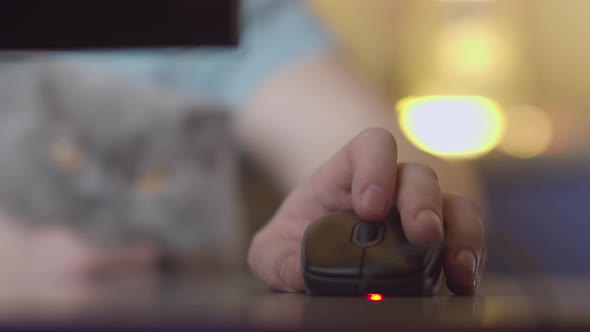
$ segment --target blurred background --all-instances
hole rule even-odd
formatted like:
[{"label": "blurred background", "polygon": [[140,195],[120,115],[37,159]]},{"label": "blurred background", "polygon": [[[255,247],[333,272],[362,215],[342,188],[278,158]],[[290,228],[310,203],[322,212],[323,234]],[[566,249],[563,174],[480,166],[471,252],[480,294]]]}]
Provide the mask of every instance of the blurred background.
[{"label": "blurred background", "polygon": [[[590,275],[590,261],[587,257],[590,214],[590,114],[586,111],[590,105],[590,41],[590,0],[310,0],[312,11],[341,48],[340,52],[373,80],[381,90],[396,101],[391,110],[398,119],[403,133],[417,148],[449,161],[471,161],[480,172],[486,197],[486,220],[490,243],[489,269],[493,271],[514,271],[536,266],[536,270],[559,275]],[[51,88],[42,97],[51,96],[49,105],[31,97],[36,68],[18,64],[21,54],[0,53],[0,109],[58,107],[75,109],[89,101],[115,109],[120,105],[132,109],[159,108],[206,108],[202,122],[214,121],[214,126],[220,126],[215,114],[210,119],[207,112],[219,107],[188,98],[180,86],[192,84],[193,60],[201,60],[194,53],[173,49],[173,63],[161,62],[148,71],[142,66],[153,60],[148,50],[129,54],[122,60],[105,56],[94,63],[115,64],[111,69],[125,71],[135,77],[134,83],[107,78],[99,67],[86,72],[78,67],[50,67],[52,72],[66,75],[50,84]],[[236,190],[243,209],[221,208],[233,213],[241,213],[244,230],[234,249],[242,255],[252,234],[272,217],[283,197],[281,190],[247,158],[239,158],[239,190],[229,183],[218,195],[227,199]],[[240,62],[229,68],[213,61],[206,70],[198,70],[209,84],[202,94],[214,96],[227,88],[223,76],[241,72]],[[56,158],[68,168],[76,168],[84,158],[75,148],[59,142]],[[139,181],[140,187],[150,192],[161,187],[167,174],[157,173]],[[205,167],[209,173],[228,182],[233,181],[234,170],[230,167],[214,172]],[[220,137],[228,127],[210,132],[209,141],[220,142],[227,151],[233,149]],[[216,236],[235,239],[237,231],[230,223],[219,232]],[[167,88],[166,94],[143,85],[154,77]],[[290,50],[277,50],[264,42],[254,45],[279,55]],[[247,58],[247,54],[238,52],[223,57]],[[216,258],[204,257],[206,264],[214,265]],[[206,246],[205,257],[216,250]],[[246,81],[234,88],[238,90],[251,83]],[[203,160],[211,157],[204,149]],[[288,27],[289,19],[279,22]],[[69,52],[70,59],[81,59]],[[141,72],[151,72],[143,78]]]},{"label": "blurred background", "polygon": [[[489,200],[488,226],[491,232],[506,239],[535,259],[545,271],[556,274],[585,274],[590,272],[590,259],[586,258],[589,211],[587,204],[590,193],[590,148],[588,144],[590,119],[589,113],[590,47],[588,41],[590,2],[583,0],[539,0],[511,1],[507,0],[389,1],[322,0],[313,2],[317,11],[344,46],[348,54],[392,96],[399,101],[395,108],[405,134],[417,147],[444,158],[472,160],[480,170]],[[504,269],[509,258],[504,251],[504,263],[493,258],[490,269]]]},{"label": "blurred background", "polygon": [[[587,237],[590,233],[590,106],[590,0],[309,0],[313,14],[339,46],[339,51],[395,102],[391,109],[407,139],[420,150],[449,161],[473,162],[481,177],[485,199],[485,219],[489,242],[488,270],[495,272],[545,273],[562,276],[590,276]],[[144,122],[155,121],[146,127],[159,133],[158,128],[177,129],[156,116],[161,111],[191,112],[200,109],[199,117],[187,117],[189,124],[202,131],[204,144],[197,153],[182,151],[174,157],[192,155],[200,173],[190,178],[198,186],[183,178],[175,196],[162,197],[163,228],[152,227],[150,234],[175,247],[179,238],[186,241],[179,250],[192,253],[197,245],[200,257],[186,257],[162,263],[165,271],[170,263],[195,263],[224,271],[225,263],[246,272],[245,255],[250,237],[272,217],[285,195],[281,187],[230,142],[226,107],[209,101],[222,95],[233,101],[252,81],[232,79],[238,76],[253,78],[247,60],[262,67],[294,50],[264,38],[290,38],[286,32],[297,17],[295,0],[283,0],[287,13],[274,19],[261,15],[263,24],[276,24],[276,31],[254,23],[250,28],[265,37],[253,43],[246,34],[246,49],[224,53],[219,59],[207,60],[211,48],[200,54],[189,49],[131,51],[119,58],[116,53],[86,54],[66,53],[62,60],[74,60],[47,64],[44,53],[0,53],[0,117],[0,152],[29,157],[24,149],[9,146],[28,142],[19,135],[21,129],[36,132],[48,118],[37,117],[47,110],[75,118],[69,124],[86,124],[80,132],[86,134],[103,125],[96,135],[102,140],[127,138],[125,124],[140,131]],[[88,261],[109,260],[109,256],[93,252],[63,229],[46,229],[26,234],[0,216],[0,261],[17,264],[0,270],[0,295],[0,308],[10,315],[14,303],[56,313],[58,317],[101,294],[101,290],[89,292],[86,280],[75,279]],[[131,278],[131,289],[140,305],[163,300],[162,308],[175,301],[181,306],[197,299],[202,314],[214,310],[210,303],[235,311],[235,296],[250,302],[241,281],[224,289],[224,279],[208,279],[191,292],[181,289],[165,299],[144,291],[156,282]],[[35,159],[17,160],[1,155],[0,180],[16,185],[14,193],[0,186],[0,199],[11,198],[15,192],[44,196],[40,206],[58,197],[53,190],[42,191],[26,174]],[[164,194],[174,174],[155,168],[123,183],[133,183],[119,198],[107,190],[98,193],[120,208],[121,197]],[[32,143],[34,148],[50,143],[48,157],[67,174],[78,173],[83,163],[91,163],[95,156],[66,138],[53,143],[42,139]],[[184,233],[184,218],[196,210],[208,223]],[[140,210],[142,219],[159,214],[148,208],[158,204],[142,204],[143,208],[122,204],[129,210]],[[46,287],[64,303],[38,300]],[[274,315],[277,298],[260,308],[267,315]],[[259,0],[247,13],[263,3],[277,9],[279,0]],[[161,137],[182,139],[169,146],[181,146],[185,138],[166,132]],[[5,169],[14,166],[22,177],[17,182]],[[198,86],[202,89],[198,97],[186,93]],[[112,73],[123,73],[132,80],[113,78]],[[45,274],[53,276],[37,286],[39,276]],[[112,210],[98,216],[112,221]],[[127,293],[114,291],[117,303]],[[34,257],[43,264],[27,262],[27,257]],[[201,197],[199,204],[183,198]],[[178,12],[170,11],[168,19],[174,20]],[[119,233],[117,226],[103,235]],[[125,261],[113,260],[125,270]],[[294,40],[294,47],[301,47],[302,40]],[[203,234],[196,241],[190,234]],[[80,66],[85,61],[97,66]],[[208,209],[222,213],[208,215]],[[180,227],[167,221],[178,220]],[[149,116],[135,110],[148,110]],[[286,313],[297,311],[284,307]]]}]

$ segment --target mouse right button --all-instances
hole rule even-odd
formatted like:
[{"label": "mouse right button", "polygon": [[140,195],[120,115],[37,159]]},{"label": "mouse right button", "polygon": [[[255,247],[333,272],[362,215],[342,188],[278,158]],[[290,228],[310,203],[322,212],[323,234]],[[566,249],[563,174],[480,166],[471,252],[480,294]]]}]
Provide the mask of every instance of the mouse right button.
[{"label": "mouse right button", "polygon": [[430,254],[430,248],[413,245],[409,243],[404,233],[398,214],[392,214],[389,221],[384,222],[386,228],[384,234],[383,239],[378,245],[365,248],[365,255],[362,270],[363,275],[378,278],[396,277],[419,274],[423,273],[427,266]]}]

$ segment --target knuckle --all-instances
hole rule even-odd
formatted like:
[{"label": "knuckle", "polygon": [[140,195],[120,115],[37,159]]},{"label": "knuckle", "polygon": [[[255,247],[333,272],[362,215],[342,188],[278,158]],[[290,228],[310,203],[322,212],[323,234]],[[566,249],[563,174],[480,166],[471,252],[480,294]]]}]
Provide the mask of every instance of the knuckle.
[{"label": "knuckle", "polygon": [[[455,218],[459,219],[458,222],[461,228],[460,234],[464,239],[466,241],[483,246],[485,241],[485,231],[481,213],[481,206],[477,201],[470,197],[460,194],[455,194],[455,193],[448,196],[450,200],[442,204],[449,204],[453,207]],[[464,241],[458,240],[460,242]]]},{"label": "knuckle", "polygon": [[369,127],[364,129],[363,129],[360,134],[361,135],[373,135],[386,137],[390,136],[393,137],[393,136],[387,129],[380,127]]},{"label": "knuckle", "polygon": [[401,165],[400,166],[400,172],[413,172],[418,173],[422,175],[430,177],[436,181],[437,182],[439,181],[438,176],[435,170],[429,166],[425,164],[421,163],[411,162],[409,163],[405,163]]},{"label": "knuckle", "polygon": [[370,127],[370,128],[363,129],[357,137],[360,139],[368,138],[376,140],[381,142],[385,144],[392,145],[397,147],[397,143],[393,134],[388,130],[384,128],[378,127]]},{"label": "knuckle", "polygon": [[471,224],[464,229],[466,239],[470,239],[481,248],[484,243],[485,239],[484,230],[483,224],[481,222],[481,218],[477,217],[471,219]]},{"label": "knuckle", "polygon": [[433,208],[429,206],[420,205],[416,204],[411,205],[400,208],[400,212],[402,216],[403,219],[410,220],[415,220],[421,212],[426,211],[432,211],[436,213],[440,218],[440,212]]},{"label": "knuckle", "polygon": [[481,207],[479,203],[474,199],[470,197],[463,195],[461,195],[456,198],[457,200],[457,204],[458,204],[464,209],[478,216],[479,217],[481,213]]},{"label": "knuckle", "polygon": [[457,207],[464,211],[468,211],[468,213],[472,213],[476,215],[481,216],[482,210],[481,205],[474,199],[468,196],[461,193],[451,192],[447,192],[444,194],[445,204],[453,205]]},{"label": "knuckle", "polygon": [[443,208],[443,203],[439,192],[432,190],[426,191],[422,190],[418,191],[407,187],[402,191],[400,190],[397,200],[400,213],[402,213],[409,218],[414,218],[421,212],[425,210],[431,210],[438,214],[442,218]]}]

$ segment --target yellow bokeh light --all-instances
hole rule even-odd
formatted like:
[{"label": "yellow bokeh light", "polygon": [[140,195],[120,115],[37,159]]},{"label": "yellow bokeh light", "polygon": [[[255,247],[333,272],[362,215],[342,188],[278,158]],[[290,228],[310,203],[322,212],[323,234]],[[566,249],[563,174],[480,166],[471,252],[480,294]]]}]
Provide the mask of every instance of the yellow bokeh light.
[{"label": "yellow bokeh light", "polygon": [[495,102],[487,98],[476,96],[428,96],[424,97],[409,97],[402,100],[398,103],[399,120],[402,131],[410,141],[420,149],[432,154],[447,158],[474,158],[479,157],[496,147],[499,143],[503,135],[505,126],[503,114]]},{"label": "yellow bokeh light", "polygon": [[505,135],[500,145],[500,149],[507,154],[517,158],[528,159],[541,155],[547,150],[553,139],[554,132],[553,123],[546,112],[536,107],[523,105],[512,108],[506,112],[507,122],[507,126]]},{"label": "yellow bokeh light", "polygon": [[501,31],[490,22],[480,19],[465,19],[447,25],[439,32],[435,60],[441,76],[455,79],[459,76],[463,79],[488,79],[506,74],[511,68],[512,51],[506,36],[502,35]]}]

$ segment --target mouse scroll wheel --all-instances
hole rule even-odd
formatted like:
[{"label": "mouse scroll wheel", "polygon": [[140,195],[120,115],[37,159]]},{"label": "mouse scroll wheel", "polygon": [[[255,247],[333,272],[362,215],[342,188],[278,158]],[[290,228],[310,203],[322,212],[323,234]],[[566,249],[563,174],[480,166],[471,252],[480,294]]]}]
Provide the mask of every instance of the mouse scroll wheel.
[{"label": "mouse scroll wheel", "polygon": [[355,244],[364,247],[373,245],[378,243],[382,240],[384,231],[384,227],[383,223],[373,222],[363,222],[365,223],[360,223],[355,226],[353,232],[352,239]]}]

